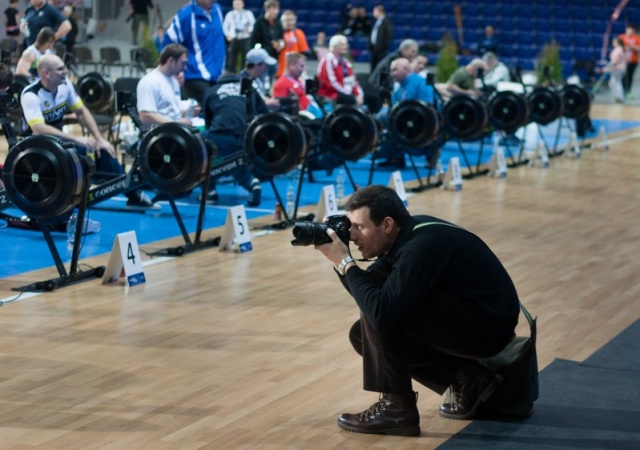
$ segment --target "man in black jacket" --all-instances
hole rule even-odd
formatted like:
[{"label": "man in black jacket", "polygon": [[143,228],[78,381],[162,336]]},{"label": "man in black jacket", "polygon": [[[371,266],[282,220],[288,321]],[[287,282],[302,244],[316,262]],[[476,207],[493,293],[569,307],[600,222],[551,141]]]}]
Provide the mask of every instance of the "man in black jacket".
[{"label": "man in black jacket", "polygon": [[393,37],[393,25],[390,19],[386,17],[384,6],[381,4],[377,4],[373,10],[373,16],[375,20],[370,32],[368,47],[371,54],[371,71],[372,73],[378,64],[386,55],[391,45]]},{"label": "man in black jacket", "polygon": [[450,387],[455,394],[452,402],[440,405],[440,416],[465,420],[473,416],[478,406],[492,395],[503,378],[478,361],[498,354],[514,337],[519,311],[519,300],[512,280],[494,253],[475,235],[455,225],[431,216],[411,216],[394,190],[388,187],[372,185],[356,191],[344,205],[351,223],[350,238],[365,259],[377,258],[366,270],[358,266],[347,248],[332,229],[327,231],[333,243],[316,246],[334,265],[344,286],[353,297],[362,314],[350,331],[350,340],[356,351],[363,357],[364,390],[381,392],[380,400],[368,409],[356,414],[342,414],[337,421],[340,428],[361,433],[415,436],[420,433],[416,394],[412,389],[412,378],[441,395]]},{"label": "man in black jacket", "polygon": [[[266,50],[269,55],[277,61],[279,53],[284,49],[285,45],[283,38],[283,30],[282,25],[278,17],[280,10],[280,2],[277,0],[266,0],[263,5],[265,11],[263,15],[259,16],[255,23],[251,37],[251,48],[262,48]],[[269,67],[267,84],[267,88],[271,86],[274,80],[276,70],[276,66]]]}]

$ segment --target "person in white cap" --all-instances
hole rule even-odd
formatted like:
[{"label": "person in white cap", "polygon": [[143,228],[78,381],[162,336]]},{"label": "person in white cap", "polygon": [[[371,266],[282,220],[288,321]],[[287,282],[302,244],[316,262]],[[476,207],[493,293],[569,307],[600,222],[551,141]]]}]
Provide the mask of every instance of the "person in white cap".
[{"label": "person in white cap", "polygon": [[271,97],[269,90],[264,83],[264,77],[269,69],[277,64],[277,60],[268,54],[267,50],[260,48],[254,48],[247,53],[245,67],[239,74],[240,77],[248,77],[252,79],[252,85],[254,90],[259,93],[268,108],[271,110],[278,108],[280,104],[279,100]]},{"label": "person in white cap", "polygon": [[[213,142],[217,148],[216,158],[223,159],[232,157],[245,151],[244,144],[244,138],[246,126],[256,115],[268,112],[268,107],[255,86],[258,79],[267,71],[268,67],[276,64],[276,60],[263,49],[253,49],[247,53],[245,68],[238,75],[228,74],[223,76],[210,88],[205,93],[202,105],[206,129],[202,134],[204,138]],[[254,176],[248,166],[241,166],[232,173],[236,182],[250,193],[248,207],[256,207],[260,205],[261,197],[261,187],[260,180]],[[208,190],[205,194],[207,203],[214,204],[219,203],[219,195],[212,179]],[[254,87],[249,94],[249,102],[241,87],[243,78],[252,79]]]}]

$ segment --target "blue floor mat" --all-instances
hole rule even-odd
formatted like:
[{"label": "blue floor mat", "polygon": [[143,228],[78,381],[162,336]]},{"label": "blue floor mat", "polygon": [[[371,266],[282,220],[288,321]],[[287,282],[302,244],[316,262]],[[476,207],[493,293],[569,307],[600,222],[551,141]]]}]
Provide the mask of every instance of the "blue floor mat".
[{"label": "blue floor mat", "polygon": [[637,449],[640,442],[640,434],[638,427],[640,420],[640,392],[638,380],[640,374],[637,362],[640,356],[637,343],[640,338],[640,320],[636,322],[582,363],[557,359],[540,372],[540,396],[534,406],[533,415],[523,420],[474,420],[464,429],[438,448],[443,449],[579,449]]},{"label": "blue floor mat", "polygon": [[[124,205],[127,199],[123,196],[117,196],[99,204],[88,212],[90,219],[101,221],[101,230],[99,234],[88,235],[83,239],[80,259],[110,252],[116,235],[133,229],[143,251],[153,252],[162,249],[153,247],[153,242],[181,235],[180,229],[168,203],[161,202],[162,210],[144,214],[125,211]],[[6,227],[2,230],[4,245],[5,263],[0,270],[0,279],[33,270],[53,266],[54,262],[41,233]],[[246,204],[248,194],[242,188],[230,183],[222,183],[217,186],[220,197],[220,206],[207,206],[204,222],[204,230],[224,225],[228,208],[240,204]],[[337,169],[331,174],[321,171],[314,171],[314,182],[304,181],[299,202],[301,208],[319,203],[322,187],[336,182]],[[193,233],[196,229],[199,208],[198,197],[200,190],[195,189],[191,196],[177,200],[178,207],[188,233]],[[276,194],[270,183],[263,183],[262,205],[258,208],[246,208],[247,218],[251,227],[251,220],[273,214],[277,201]],[[463,142],[464,155],[472,167],[488,162],[491,158],[492,148],[491,140],[487,140],[482,149],[479,142]],[[368,156],[356,162],[349,162],[347,166],[356,186],[365,186],[369,184],[371,160]],[[567,143],[569,130],[556,124],[541,128],[547,146],[552,147],[559,129],[559,146]],[[606,126],[608,134],[640,126],[639,122],[607,121],[594,120],[594,127],[597,131],[600,126]],[[442,165],[446,168],[450,158],[454,156],[460,157],[462,167],[467,166],[456,141],[448,141],[443,148],[441,156]],[[373,173],[372,184],[389,185],[392,170],[376,168]],[[287,186],[291,181],[291,173],[274,178],[274,186],[284,202]],[[66,234],[53,232],[56,247],[62,258],[66,259]],[[414,158],[420,177],[425,184],[428,173],[425,156],[418,156]],[[408,163],[401,171],[404,182],[416,180],[417,176]],[[23,213],[13,207],[2,212],[19,218]],[[347,177],[345,183],[345,195],[353,194],[354,188]],[[517,158],[517,148],[512,148],[513,156]],[[214,238],[203,233],[202,239]]]}]

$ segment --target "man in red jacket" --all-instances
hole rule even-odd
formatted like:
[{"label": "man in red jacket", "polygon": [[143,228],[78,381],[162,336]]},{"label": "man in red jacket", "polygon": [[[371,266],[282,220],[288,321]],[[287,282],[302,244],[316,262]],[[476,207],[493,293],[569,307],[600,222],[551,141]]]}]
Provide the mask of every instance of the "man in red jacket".
[{"label": "man in red jacket", "polygon": [[362,90],[357,81],[351,64],[345,57],[348,51],[348,42],[346,37],[342,35],[334,35],[329,42],[329,51],[325,57],[320,62],[318,66],[317,76],[319,85],[318,90],[318,95],[335,103],[362,105],[364,99]]}]

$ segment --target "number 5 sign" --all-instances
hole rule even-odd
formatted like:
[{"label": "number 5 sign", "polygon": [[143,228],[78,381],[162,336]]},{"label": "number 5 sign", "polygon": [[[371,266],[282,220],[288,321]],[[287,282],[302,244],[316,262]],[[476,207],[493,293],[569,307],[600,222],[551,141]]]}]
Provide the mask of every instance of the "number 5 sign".
[{"label": "number 5 sign", "polygon": [[328,185],[323,187],[320,200],[319,200],[315,215],[315,222],[322,222],[326,216],[329,216],[339,214],[337,202],[335,192],[334,185]]},{"label": "number 5 sign", "polygon": [[144,274],[135,231],[128,231],[130,232],[121,233],[116,236],[110,257],[102,279],[102,284],[112,283],[118,281],[123,271],[126,278],[127,286],[133,286],[146,283],[146,279]]},{"label": "number 5 sign", "polygon": [[230,250],[235,240],[240,253],[252,251],[251,236],[244,206],[242,204],[228,209],[227,217],[219,245],[219,251]]}]

